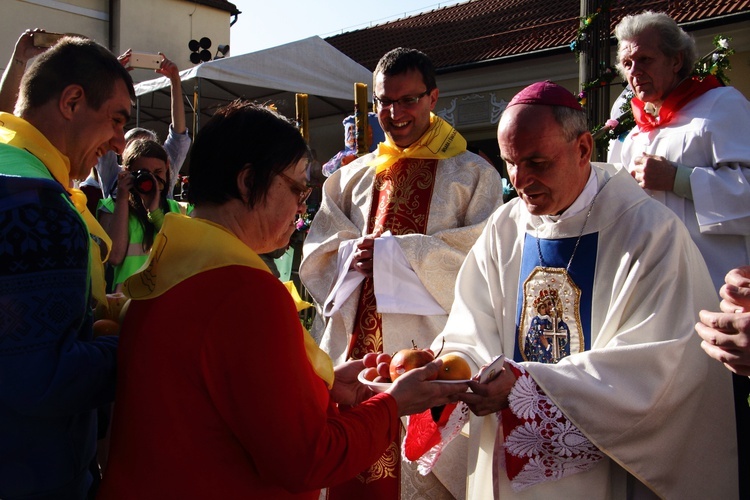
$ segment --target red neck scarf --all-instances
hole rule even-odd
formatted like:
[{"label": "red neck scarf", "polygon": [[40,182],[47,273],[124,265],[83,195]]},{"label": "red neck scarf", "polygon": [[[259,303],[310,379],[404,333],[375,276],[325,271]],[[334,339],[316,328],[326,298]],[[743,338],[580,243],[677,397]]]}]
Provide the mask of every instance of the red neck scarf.
[{"label": "red neck scarf", "polygon": [[689,78],[680,83],[667,97],[664,101],[659,111],[658,118],[644,111],[645,103],[636,97],[631,100],[631,104],[634,118],[640,130],[646,132],[666,125],[673,120],[679,110],[694,99],[712,89],[722,86],[718,79],[711,74],[701,81],[696,77]]}]

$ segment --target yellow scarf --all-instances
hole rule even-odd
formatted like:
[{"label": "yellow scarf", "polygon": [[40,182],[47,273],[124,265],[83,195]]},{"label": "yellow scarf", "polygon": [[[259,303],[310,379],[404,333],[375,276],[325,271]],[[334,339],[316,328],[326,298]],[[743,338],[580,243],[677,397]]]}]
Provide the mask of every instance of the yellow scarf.
[{"label": "yellow scarf", "polygon": [[409,147],[403,149],[394,144],[387,134],[386,140],[378,145],[377,155],[366,164],[375,168],[378,173],[386,169],[402,158],[445,159],[453,157],[466,151],[467,142],[451,125],[439,117],[430,113],[430,126],[420,139]]},{"label": "yellow scarf", "polygon": [[[89,244],[91,287],[91,293],[100,306],[107,307],[106,292],[106,286],[104,274],[104,263],[108,257],[112,244],[111,240],[99,223],[87,208],[85,194],[81,191],[70,186],[70,161],[37,129],[27,121],[8,113],[0,113],[0,142],[28,151],[44,164],[49,172],[39,172],[40,177],[53,178],[64,187],[70,195],[72,202],[84,221],[93,240]],[[104,242],[104,257],[102,254],[99,242]]]},{"label": "yellow scarf", "polygon": [[[133,300],[149,299],[160,296],[179,283],[202,272],[232,265],[240,265],[271,272],[258,255],[225,227],[203,219],[194,219],[177,213],[167,213],[161,230],[157,235],[147,262],[143,268],[124,282],[124,293]],[[307,356],[315,372],[331,389],[334,379],[333,365],[329,356],[319,348],[313,338],[303,326],[303,338]],[[302,301],[293,285],[286,285],[296,303],[298,312],[311,304]]]}]

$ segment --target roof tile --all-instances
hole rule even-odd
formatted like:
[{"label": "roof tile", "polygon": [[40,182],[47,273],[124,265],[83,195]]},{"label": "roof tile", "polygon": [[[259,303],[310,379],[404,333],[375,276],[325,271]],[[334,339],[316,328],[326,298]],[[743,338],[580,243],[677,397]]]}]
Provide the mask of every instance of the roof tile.
[{"label": "roof tile", "polygon": [[[569,0],[472,0],[459,4],[437,9],[363,29],[328,37],[326,41],[372,71],[383,53],[400,46],[417,48],[428,54],[437,68],[445,70],[453,67],[501,58],[527,56],[533,53],[552,49],[567,50],[571,42],[575,39],[580,20],[580,3]],[[750,0],[620,0],[612,2],[611,28],[625,15],[650,10],[666,12],[680,24],[709,21],[713,18],[731,16],[750,18]]]}]

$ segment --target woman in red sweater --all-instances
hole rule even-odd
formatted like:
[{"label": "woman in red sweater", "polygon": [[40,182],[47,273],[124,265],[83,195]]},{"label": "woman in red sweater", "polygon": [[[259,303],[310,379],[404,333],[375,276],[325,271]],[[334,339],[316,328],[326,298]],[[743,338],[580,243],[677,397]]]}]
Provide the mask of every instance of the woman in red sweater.
[{"label": "woman in red sweater", "polygon": [[[292,297],[257,256],[287,244],[297,215],[303,213],[310,190],[304,183],[310,152],[296,127],[276,112],[255,104],[236,101],[218,111],[196,137],[190,160],[191,189],[189,196],[195,207],[192,218],[168,213],[145,268],[125,282],[125,293],[132,298],[123,324],[118,355],[118,381],[109,460],[99,499],[195,498],[318,498],[319,490],[355,476],[378,459],[400,431],[400,417],[455,400],[455,395],[468,389],[465,384],[447,385],[430,383],[440,366],[440,360],[403,375],[387,392],[375,395],[355,378],[364,367],[359,360],[333,368],[330,360],[301,326]],[[353,409],[339,414],[336,404],[355,405]]]}]

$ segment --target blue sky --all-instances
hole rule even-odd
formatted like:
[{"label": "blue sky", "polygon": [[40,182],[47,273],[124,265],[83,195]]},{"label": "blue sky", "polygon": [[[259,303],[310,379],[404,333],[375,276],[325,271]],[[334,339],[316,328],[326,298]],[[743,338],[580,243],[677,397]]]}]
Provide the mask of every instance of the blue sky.
[{"label": "blue sky", "polygon": [[320,1],[300,0],[231,0],[242,13],[231,30],[230,47],[230,54],[235,56],[279,45],[317,35],[323,37],[362,28],[438,8],[454,5],[461,2],[454,0],[437,3],[431,0],[379,0],[366,2],[353,0],[324,0]]}]

